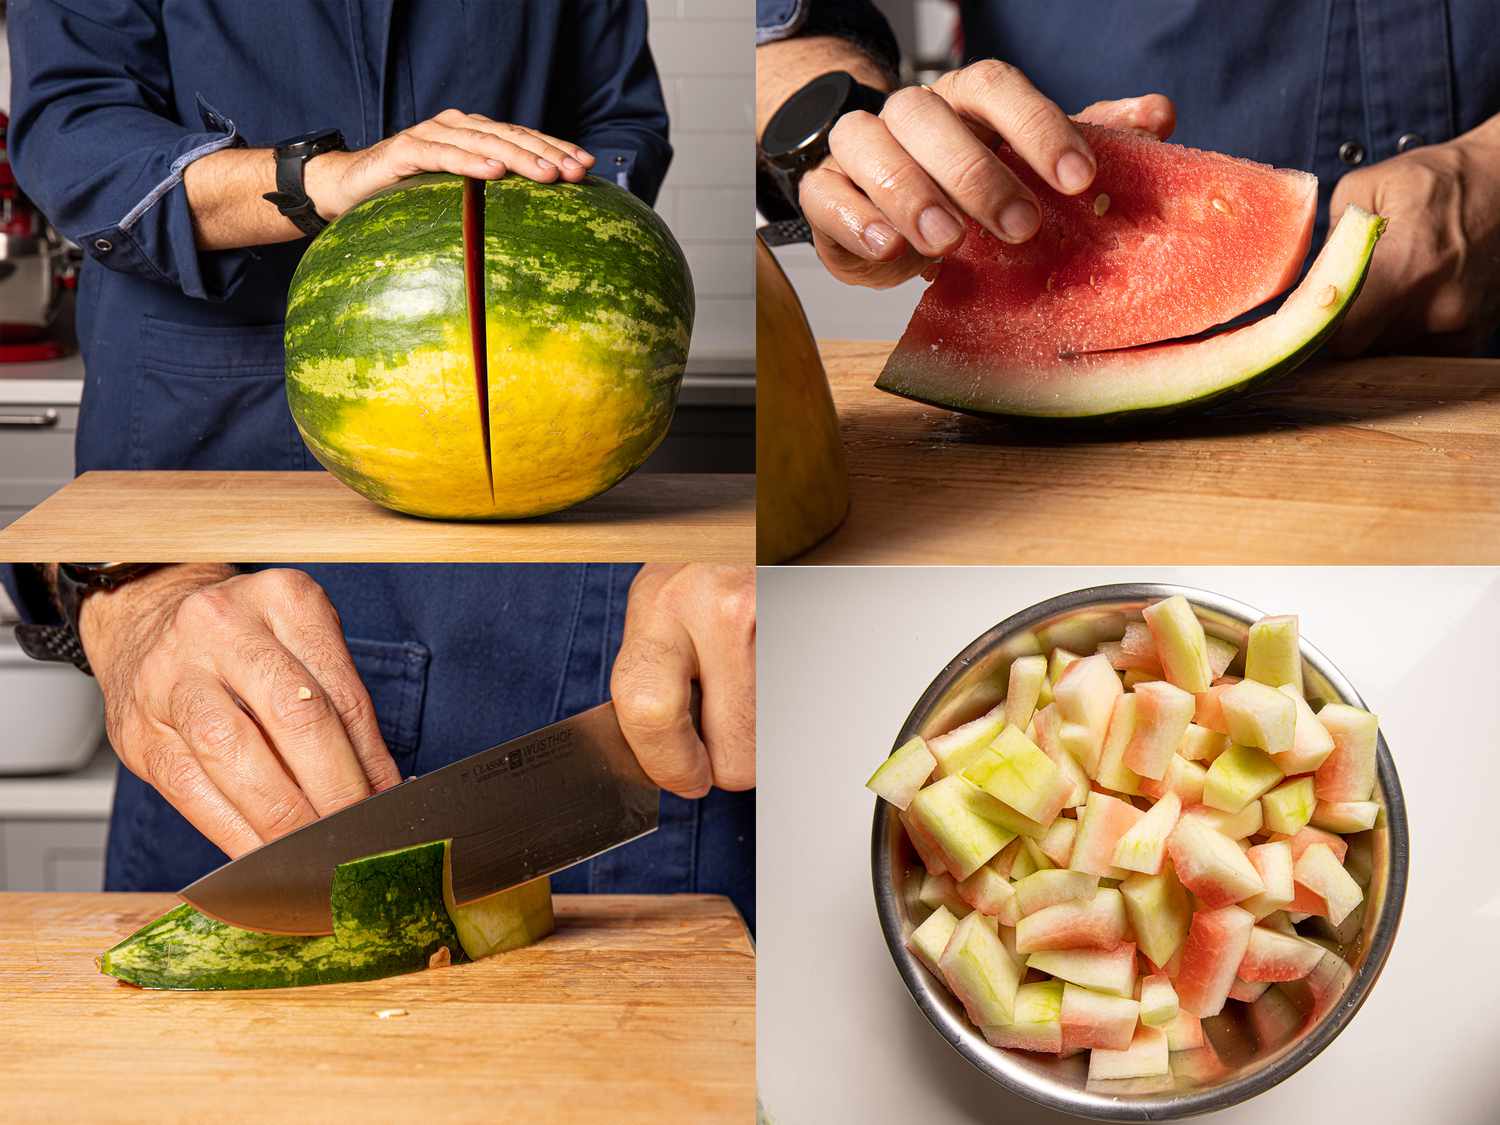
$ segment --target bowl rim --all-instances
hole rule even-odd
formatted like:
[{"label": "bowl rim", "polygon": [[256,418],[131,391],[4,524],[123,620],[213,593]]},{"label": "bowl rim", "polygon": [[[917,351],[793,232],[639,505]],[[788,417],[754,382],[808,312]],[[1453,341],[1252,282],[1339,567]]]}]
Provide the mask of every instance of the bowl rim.
[{"label": "bowl rim", "polygon": [[[1352,1019],[1370,993],[1389,956],[1403,908],[1409,865],[1409,837],[1403,794],[1383,731],[1377,738],[1377,782],[1384,798],[1390,863],[1382,909],[1372,928],[1364,960],[1334,1006],[1283,1056],[1254,1073],[1183,1094],[1112,1096],[1069,1087],[1016,1065],[996,1065],[1008,1052],[983,1043],[966,1018],[953,1015],[938,997],[926,971],[906,946],[887,837],[894,811],[886,801],[876,797],[871,843],[872,883],[883,936],[904,983],[922,1013],[947,1042],[974,1067],[1005,1089],[1051,1109],[1098,1120],[1149,1121],[1185,1117],[1231,1107],[1281,1083],[1321,1053]],[[924,716],[972,663],[1006,638],[1067,611],[1114,602],[1158,600],[1180,594],[1194,605],[1243,621],[1247,625],[1267,615],[1244,602],[1196,587],[1165,582],[1127,582],[1086,587],[1045,599],[1003,619],[966,645],[929,684],[907,716],[891,746],[892,751],[914,736]],[[1347,703],[1366,709],[1361,695],[1324,654],[1299,634],[1300,653]]]}]

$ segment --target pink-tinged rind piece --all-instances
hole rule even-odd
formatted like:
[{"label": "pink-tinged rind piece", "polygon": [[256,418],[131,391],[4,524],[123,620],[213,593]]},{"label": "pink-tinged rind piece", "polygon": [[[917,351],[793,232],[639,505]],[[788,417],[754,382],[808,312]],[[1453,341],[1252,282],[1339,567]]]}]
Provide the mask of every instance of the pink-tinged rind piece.
[{"label": "pink-tinged rind piece", "polygon": [[1266,890],[1245,900],[1240,904],[1259,919],[1287,907],[1295,897],[1292,854],[1290,844],[1284,841],[1255,845],[1247,850],[1246,856],[1259,874]]},{"label": "pink-tinged rind piece", "polygon": [[1363,901],[1363,890],[1325,844],[1314,844],[1307,848],[1294,863],[1294,881],[1312,892],[1326,904],[1328,918],[1336,927]]},{"label": "pink-tinged rind piece", "polygon": [[1168,1044],[1166,1034],[1160,1029],[1138,1024],[1129,1046],[1123,1050],[1096,1048],[1090,1053],[1088,1083],[1166,1075],[1170,1073]]},{"label": "pink-tinged rind piece", "polygon": [[1184,886],[1212,909],[1245,900],[1266,890],[1250,860],[1235,842],[1209,826],[1196,816],[1184,815],[1179,821],[1168,841],[1168,851],[1177,876]]},{"label": "pink-tinged rind piece", "polygon": [[1222,1010],[1248,946],[1255,919],[1237,906],[1226,906],[1218,909],[1198,912],[1194,915],[1184,945],[1180,969],[1175,981],[1181,1008],[1202,1018],[1217,1015]]},{"label": "pink-tinged rind piece", "polygon": [[1140,1007],[1136,1000],[1094,991],[1069,983],[1064,988],[1061,1012],[1063,1047],[1104,1048],[1122,1050],[1130,1046],[1137,1022]]},{"label": "pink-tinged rind piece", "polygon": [[1277,763],[1287,776],[1314,772],[1318,769],[1332,752],[1334,743],[1331,736],[1303,697],[1292,689],[1290,685],[1283,685],[1277,689],[1292,699],[1295,711],[1295,719],[1292,750],[1275,755]]},{"label": "pink-tinged rind piece", "polygon": [[1223,693],[1220,700],[1229,735],[1233,742],[1263,750],[1272,755],[1290,751],[1294,744],[1296,710],[1293,699],[1275,689],[1252,680],[1243,680]]},{"label": "pink-tinged rind piece", "polygon": [[1185,597],[1177,595],[1143,608],[1142,614],[1155,642],[1157,652],[1168,680],[1180,689],[1194,694],[1208,690],[1213,680],[1203,628]]},{"label": "pink-tinged rind piece", "polygon": [[1320,960],[1324,952],[1322,947],[1301,937],[1288,935],[1256,925],[1252,930],[1245,955],[1237,970],[1238,978],[1250,982],[1281,982],[1300,979],[1308,975]]},{"label": "pink-tinged rind piece", "polygon": [[1027,967],[1050,975],[1055,978],[1101,992],[1127,997],[1133,997],[1136,977],[1136,945],[1127,941],[1113,950],[1078,949],[1042,951],[1028,955],[1025,962]]},{"label": "pink-tinged rind piece", "polygon": [[1126,930],[1126,912],[1121,894],[1116,888],[1099,889],[1089,898],[1061,902],[1022,917],[1016,927],[1017,951],[1023,954],[1049,950],[1089,949],[1112,950],[1124,941]]},{"label": "pink-tinged rind piece", "polygon": [[1060,731],[1065,746],[1077,759],[1091,777],[1096,775],[1100,752],[1116,699],[1124,691],[1119,678],[1104,656],[1096,654],[1075,661],[1068,665],[1053,687],[1054,702],[1065,725],[1077,728],[1075,732]]},{"label": "pink-tinged rind piece", "polygon": [[1173,792],[1167,792],[1119,839],[1113,857],[1115,866],[1128,870],[1148,874],[1155,874],[1160,871],[1164,859],[1167,839],[1174,828],[1182,809],[1181,799]]},{"label": "pink-tinged rind piece", "polygon": [[1368,712],[1342,704],[1329,703],[1318,713],[1318,719],[1333,740],[1334,750],[1316,771],[1315,787],[1318,800],[1333,802],[1369,801],[1375,786],[1378,719]]},{"label": "pink-tinged rind piece", "polygon": [[1165,681],[1154,681],[1138,685],[1133,692],[1137,698],[1135,721],[1132,737],[1123,754],[1123,764],[1143,778],[1161,779],[1193,718],[1195,703],[1194,695]]},{"label": "pink-tinged rind piece", "polygon": [[1127,873],[1113,865],[1114,852],[1120,838],[1142,818],[1144,811],[1116,798],[1096,791],[1091,792],[1081,818],[1070,861],[1071,869],[1102,876],[1123,878]]}]

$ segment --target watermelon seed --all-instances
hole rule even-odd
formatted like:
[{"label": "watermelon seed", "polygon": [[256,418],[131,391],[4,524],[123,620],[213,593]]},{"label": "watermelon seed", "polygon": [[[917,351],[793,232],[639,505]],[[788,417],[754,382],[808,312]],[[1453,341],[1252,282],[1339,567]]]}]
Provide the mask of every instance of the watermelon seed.
[{"label": "watermelon seed", "polygon": [[1108,210],[1111,204],[1111,200],[1109,195],[1105,193],[1101,193],[1095,199],[1093,203],[1093,209],[1096,216],[1102,217]]},{"label": "watermelon seed", "polygon": [[1211,200],[1211,204],[1214,209],[1222,213],[1229,214],[1230,209],[1227,203],[1223,200],[1216,197]]},{"label": "watermelon seed", "polygon": [[1317,303],[1319,307],[1325,308],[1331,306],[1337,298],[1338,292],[1335,286],[1330,285],[1325,287],[1318,293]]}]

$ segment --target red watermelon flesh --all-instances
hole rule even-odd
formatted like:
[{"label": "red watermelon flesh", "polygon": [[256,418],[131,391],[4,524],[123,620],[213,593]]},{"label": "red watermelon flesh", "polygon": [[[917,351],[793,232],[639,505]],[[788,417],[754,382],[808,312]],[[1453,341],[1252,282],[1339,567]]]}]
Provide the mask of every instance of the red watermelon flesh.
[{"label": "red watermelon flesh", "polygon": [[1036,366],[1054,365],[1060,355],[1131,347],[1193,335],[1227,322],[1282,292],[1295,280],[1309,246],[1316,213],[1317,181],[1313,176],[1098,127],[1081,126],[1099,164],[1094,184],[1080,196],[1066,197],[1050,189],[1005,145],[996,153],[1039,199],[1043,218],[1037,235],[1019,246],[1002,242],[971,221],[964,243],[944,261],[901,342],[901,350],[938,347],[956,356]]}]

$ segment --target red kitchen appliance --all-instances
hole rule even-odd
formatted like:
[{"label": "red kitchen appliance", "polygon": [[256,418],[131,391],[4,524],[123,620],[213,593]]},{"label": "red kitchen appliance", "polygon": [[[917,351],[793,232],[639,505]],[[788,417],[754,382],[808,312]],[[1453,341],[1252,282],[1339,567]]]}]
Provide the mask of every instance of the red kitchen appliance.
[{"label": "red kitchen appliance", "polygon": [[54,327],[62,294],[75,287],[80,256],[77,249],[65,242],[18,187],[9,161],[6,143],[8,117],[0,112],[0,363],[27,362],[58,358],[69,350]]}]

